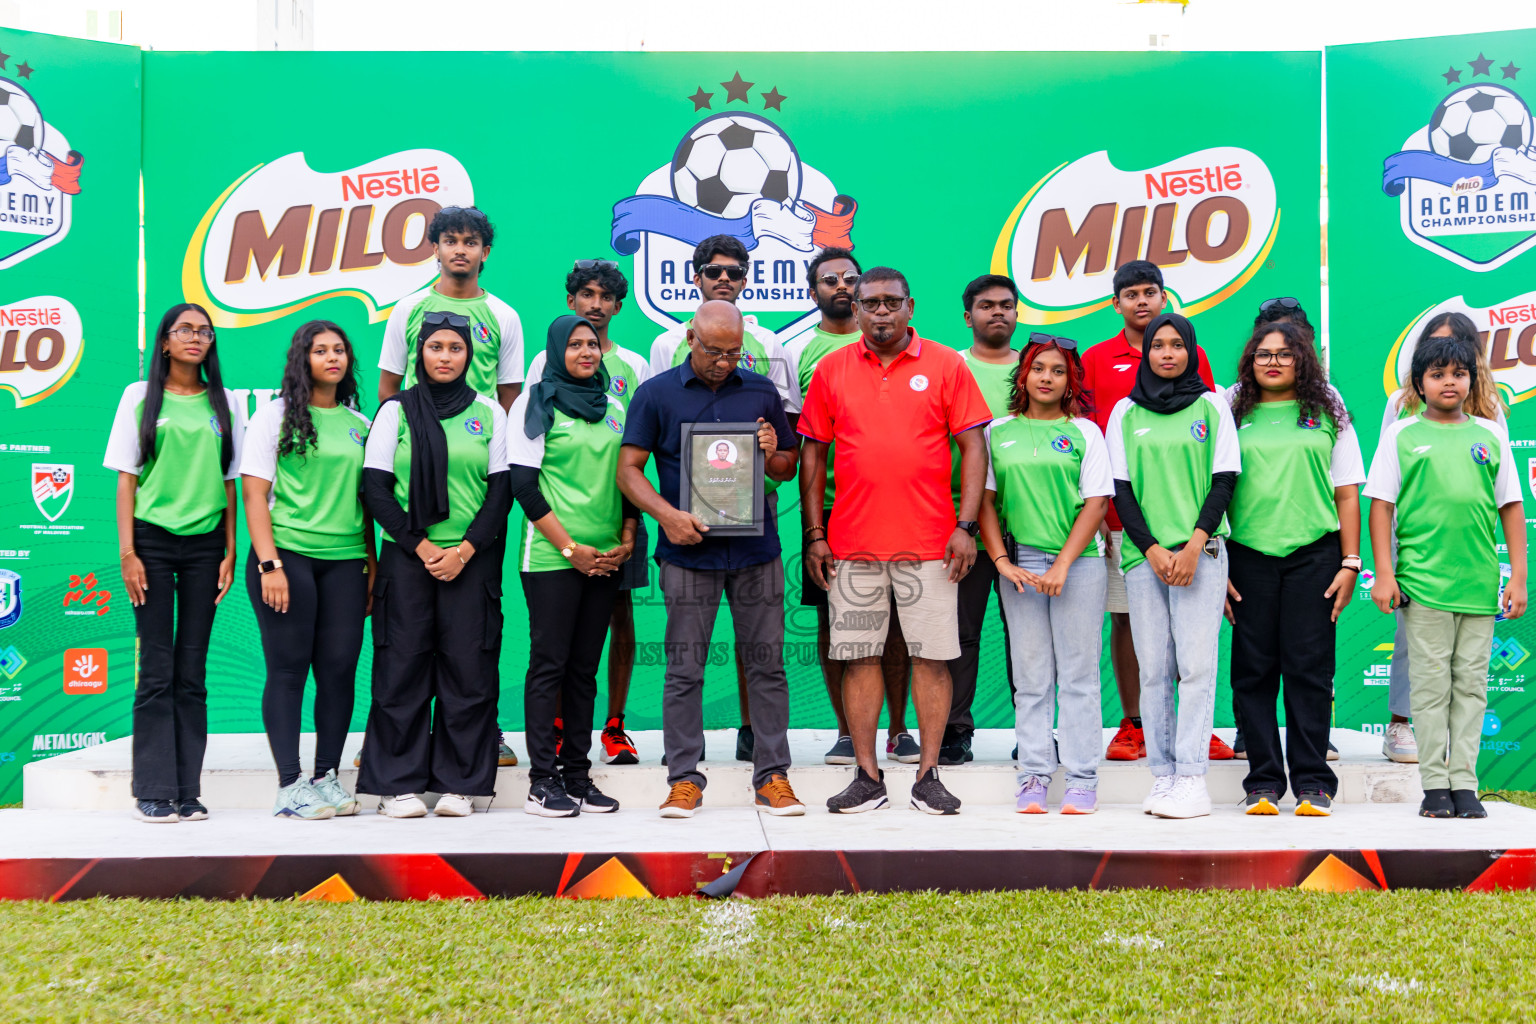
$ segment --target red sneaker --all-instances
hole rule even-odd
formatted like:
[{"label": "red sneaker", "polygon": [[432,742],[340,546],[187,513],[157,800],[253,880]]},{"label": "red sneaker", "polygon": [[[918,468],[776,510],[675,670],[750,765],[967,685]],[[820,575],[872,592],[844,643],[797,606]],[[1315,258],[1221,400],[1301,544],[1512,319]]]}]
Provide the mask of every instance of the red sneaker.
[{"label": "red sneaker", "polygon": [[613,765],[632,765],[638,763],[638,753],[633,743],[624,730],[622,716],[615,716],[608,720],[601,735],[603,749],[599,757],[603,763]]},{"label": "red sneaker", "polygon": [[558,717],[554,721],[555,745],[555,755],[558,760],[563,742],[563,719]]},{"label": "red sneaker", "polygon": [[1232,748],[1213,733],[1210,739],[1208,760],[1224,760],[1233,759],[1237,756]]},{"label": "red sneaker", "polygon": [[1133,725],[1131,718],[1123,718],[1118,731],[1108,746],[1105,757],[1110,760],[1134,761],[1147,756],[1143,729]]}]

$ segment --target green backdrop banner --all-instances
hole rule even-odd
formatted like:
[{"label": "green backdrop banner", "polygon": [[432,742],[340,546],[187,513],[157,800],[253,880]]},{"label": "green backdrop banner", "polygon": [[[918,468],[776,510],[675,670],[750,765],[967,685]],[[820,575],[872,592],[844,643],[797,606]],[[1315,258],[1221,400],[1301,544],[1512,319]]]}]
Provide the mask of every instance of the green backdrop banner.
[{"label": "green backdrop banner", "polygon": [[121,388],[139,374],[137,270],[141,102],[139,50],[10,30],[0,32],[0,374],[0,776],[0,803],[19,801],[21,769],[27,761],[125,734],[135,678],[132,612],[119,576],[114,519],[115,478],[101,469],[103,442]]},{"label": "green backdrop banner", "polygon": [[[1531,150],[1536,80],[1536,30],[1328,48],[1326,52],[1329,139],[1331,368],[1361,426],[1360,437],[1368,460],[1375,447],[1386,402],[1406,370],[1423,321],[1448,308],[1467,313],[1482,331],[1490,364],[1508,402],[1511,444],[1525,492],[1536,486],[1536,415],[1528,401],[1536,392],[1536,255],[1536,151]],[[1530,619],[1497,624],[1478,771],[1485,786],[1536,788],[1536,687],[1535,628]],[[1370,574],[1365,573],[1342,632],[1336,694],[1338,724],[1380,730],[1383,725],[1394,624],[1369,603]]]}]

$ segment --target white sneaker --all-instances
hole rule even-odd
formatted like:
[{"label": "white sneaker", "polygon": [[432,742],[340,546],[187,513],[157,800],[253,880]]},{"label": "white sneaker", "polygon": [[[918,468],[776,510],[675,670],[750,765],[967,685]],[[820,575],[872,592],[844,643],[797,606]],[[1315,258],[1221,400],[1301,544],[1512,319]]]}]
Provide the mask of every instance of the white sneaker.
[{"label": "white sneaker", "polygon": [[1211,815],[1212,806],[1204,776],[1196,775],[1178,775],[1174,784],[1163,798],[1154,804],[1151,813],[1156,816],[1166,818],[1188,818]]},{"label": "white sneaker", "polygon": [[1154,804],[1166,796],[1171,789],[1177,777],[1173,774],[1161,776],[1155,776],[1151,791],[1142,803],[1142,812],[1146,814],[1152,814]]},{"label": "white sneaker", "polygon": [[1411,724],[1402,722],[1393,722],[1386,726],[1382,749],[1383,755],[1393,762],[1402,763],[1419,763],[1418,748]]},{"label": "white sneaker", "polygon": [[404,794],[395,796],[384,796],[380,801],[377,813],[384,816],[395,818],[418,818],[427,815],[427,808],[423,801],[415,794]]},{"label": "white sneaker", "polygon": [[434,810],[435,816],[462,817],[471,815],[474,809],[471,797],[457,794],[442,794],[436,804]]}]

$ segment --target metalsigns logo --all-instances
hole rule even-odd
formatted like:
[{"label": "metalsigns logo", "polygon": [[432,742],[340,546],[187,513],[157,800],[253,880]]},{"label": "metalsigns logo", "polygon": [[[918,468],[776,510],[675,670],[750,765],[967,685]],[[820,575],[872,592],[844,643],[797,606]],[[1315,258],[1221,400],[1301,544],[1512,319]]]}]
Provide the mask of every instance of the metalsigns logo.
[{"label": "metalsigns logo", "polygon": [[[80,194],[81,153],[72,150],[60,129],[45,119],[37,101],[28,89],[12,79],[0,78],[0,269],[9,268],[61,242],[70,228],[73,196]],[[23,64],[19,71],[28,79],[35,69]]]},{"label": "metalsigns logo", "polygon": [[[633,195],[615,203],[610,244],[621,255],[634,255],[634,293],[649,319],[668,329],[690,318],[702,300],[693,283],[692,249],[706,237],[723,233],[737,237],[749,251],[747,281],[737,303],[743,312],[755,314],[760,324],[788,338],[793,325],[814,313],[804,273],[811,257],[825,246],[853,247],[851,234],[857,201],[839,191],[829,178],[802,159],[786,130],[764,114],[729,108],[733,102],[749,103],[752,84],[738,75],[720,85],[727,91],[722,111],[713,111],[714,93],[700,87],[691,98],[695,112],[712,111],[681,134],[669,160],[644,178]],[[780,112],[785,98],[775,88],[761,93],[765,110]]]},{"label": "metalsigns logo", "polygon": [[[1494,270],[1536,245],[1536,210],[1531,209],[1536,193],[1536,148],[1532,148],[1533,122],[1529,106],[1513,87],[1520,69],[1511,61],[1501,68],[1498,85],[1493,80],[1493,60],[1480,55],[1469,63],[1471,81],[1463,82],[1463,71],[1454,65],[1441,75],[1451,89],[1431,113],[1426,124],[1407,138],[1400,151],[1385,158],[1381,189],[1389,196],[1399,197],[1401,226],[1409,240],[1466,269],[1476,271]],[[1482,75],[1488,82],[1475,82]]]},{"label": "metalsigns logo", "polygon": [[1274,180],[1267,166],[1253,153],[1236,147],[1216,147],[1198,151],[1146,170],[1125,171],[1114,166],[1104,150],[1058,166],[1028,190],[1004,224],[994,248],[991,271],[1013,277],[1021,289],[1020,323],[1049,324],[1071,320],[1110,306],[1114,270],[1131,260],[1147,259],[1161,268],[1179,311],[1191,316],[1217,306],[1249,281],[1267,257],[1278,231],[1280,213]]},{"label": "metalsigns logo", "polygon": [[[71,303],[59,296],[37,296],[0,305],[0,389],[12,392],[17,407],[25,407],[42,401],[58,391],[69,381],[79,366],[83,352],[83,326],[79,313]],[[0,187],[0,209],[3,209],[3,187]]]},{"label": "metalsigns logo", "polygon": [[1523,402],[1536,394],[1536,290],[1488,305],[1472,305],[1462,296],[1445,300],[1420,313],[1399,334],[1384,366],[1383,386],[1388,395],[1397,392],[1410,366],[1418,339],[1426,323],[1444,312],[1459,312],[1469,317],[1477,329],[1489,364],[1497,384],[1511,403]]},{"label": "metalsigns logo", "polygon": [[472,205],[473,190],[468,173],[456,158],[440,150],[416,149],[388,155],[345,171],[323,172],[310,169],[303,153],[292,153],[248,171],[227,188],[207,210],[190,239],[183,261],[182,282],[185,295],[208,308],[217,327],[242,327],[268,322],[333,296],[350,296],[365,304],[372,322],[384,321],[392,304],[433,280],[432,247],[425,233],[431,217],[445,205]]}]

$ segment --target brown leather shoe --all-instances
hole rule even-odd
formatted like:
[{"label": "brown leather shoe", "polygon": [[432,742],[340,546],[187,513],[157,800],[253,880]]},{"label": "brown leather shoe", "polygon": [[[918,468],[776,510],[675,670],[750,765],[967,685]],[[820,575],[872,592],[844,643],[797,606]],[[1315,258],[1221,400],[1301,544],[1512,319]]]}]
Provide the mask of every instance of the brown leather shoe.
[{"label": "brown leather shoe", "polygon": [[797,816],[805,814],[805,807],[796,797],[786,777],[781,774],[775,774],[770,776],[767,782],[756,790],[756,804],[759,809],[775,816]]},{"label": "brown leather shoe", "polygon": [[664,818],[691,818],[702,801],[702,790],[692,782],[683,781],[672,785],[667,799],[660,807],[660,816]]}]

